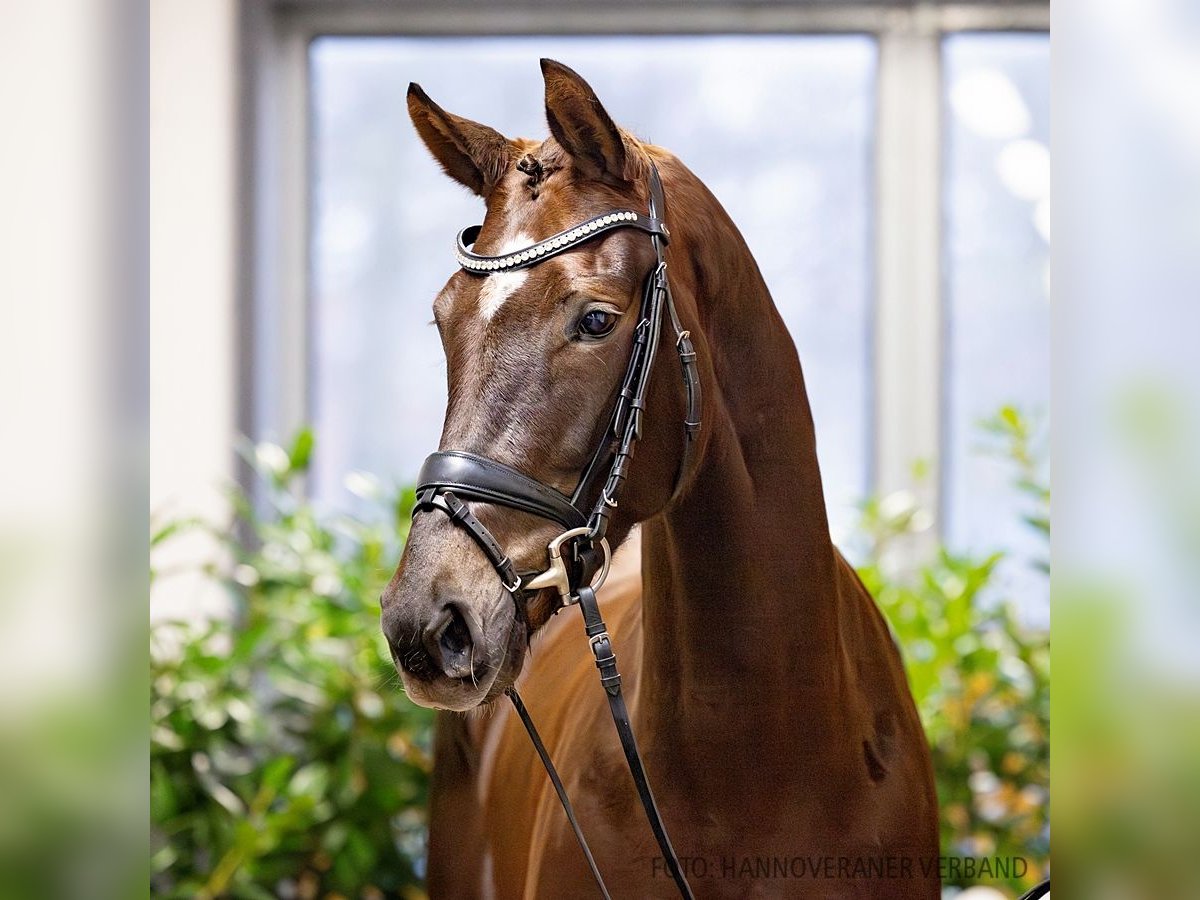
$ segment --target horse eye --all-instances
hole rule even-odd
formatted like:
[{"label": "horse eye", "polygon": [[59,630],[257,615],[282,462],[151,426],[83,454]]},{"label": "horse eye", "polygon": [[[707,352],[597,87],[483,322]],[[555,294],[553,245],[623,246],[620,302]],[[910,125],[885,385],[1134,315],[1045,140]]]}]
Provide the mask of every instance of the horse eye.
[{"label": "horse eye", "polygon": [[578,331],[583,335],[591,337],[601,337],[611,332],[617,322],[617,316],[610,312],[599,309],[593,309],[584,315],[578,326]]}]

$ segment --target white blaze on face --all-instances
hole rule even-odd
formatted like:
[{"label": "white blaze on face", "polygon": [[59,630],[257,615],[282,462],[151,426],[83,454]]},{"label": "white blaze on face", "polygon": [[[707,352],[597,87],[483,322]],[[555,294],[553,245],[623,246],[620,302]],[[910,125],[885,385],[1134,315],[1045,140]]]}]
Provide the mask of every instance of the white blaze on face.
[{"label": "white blaze on face", "polygon": [[[479,314],[485,322],[489,321],[504,303],[525,282],[528,272],[523,270],[508,272],[494,272],[487,275],[482,289],[479,295]],[[521,250],[535,243],[534,239],[522,233],[518,233],[503,244],[493,255],[502,256]]]}]

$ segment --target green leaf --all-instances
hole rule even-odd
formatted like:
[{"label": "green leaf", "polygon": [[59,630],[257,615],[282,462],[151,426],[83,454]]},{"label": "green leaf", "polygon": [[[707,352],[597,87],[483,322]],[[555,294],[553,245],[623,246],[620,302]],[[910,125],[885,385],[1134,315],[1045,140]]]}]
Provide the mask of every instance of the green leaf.
[{"label": "green leaf", "polygon": [[290,468],[293,472],[304,472],[308,470],[315,442],[314,434],[310,427],[304,427],[298,431],[294,437],[290,448],[288,452]]},{"label": "green leaf", "polygon": [[293,768],[295,760],[290,756],[281,756],[269,761],[264,768],[260,781],[262,788],[269,790],[273,794],[281,790]]},{"label": "green leaf", "polygon": [[167,821],[175,815],[178,809],[177,795],[166,768],[160,763],[154,763],[151,769],[150,802],[151,822],[162,823]]},{"label": "green leaf", "polygon": [[1040,533],[1049,536],[1050,532],[1050,521],[1048,517],[1044,516],[1040,516],[1026,515],[1021,518],[1025,523]]},{"label": "green leaf", "polygon": [[327,764],[320,762],[313,762],[304,766],[293,775],[287,789],[290,795],[310,798],[317,800],[324,797],[329,785],[329,768]]}]

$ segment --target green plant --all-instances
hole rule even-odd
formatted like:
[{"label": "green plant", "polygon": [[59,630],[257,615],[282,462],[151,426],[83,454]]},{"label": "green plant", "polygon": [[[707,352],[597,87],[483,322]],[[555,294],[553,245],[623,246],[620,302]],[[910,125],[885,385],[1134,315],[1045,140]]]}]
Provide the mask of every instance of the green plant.
[{"label": "green plant", "polygon": [[[1042,876],[1048,864],[1049,702],[1049,638],[1046,632],[1022,624],[1009,601],[988,597],[1002,553],[973,556],[938,547],[931,560],[908,573],[895,574],[883,564],[892,545],[918,527],[919,512],[911,502],[894,502],[865,503],[861,530],[869,537],[869,553],[859,573],[889,619],[903,652],[910,683],[930,743],[941,811],[942,851],[946,856],[1024,858],[1029,864],[1025,877],[1004,879],[1011,890],[1025,889]],[[1028,504],[1023,520],[1048,539],[1050,489],[1041,478],[1032,424],[1008,406],[982,425],[992,444],[989,450],[1011,461],[1017,472],[1017,485]],[[1040,557],[1030,564],[1048,575],[1048,562]],[[949,882],[964,886],[978,879],[958,878]]]},{"label": "green plant", "polygon": [[[308,897],[336,895],[375,897],[419,894],[429,759],[430,714],[410,704],[398,687],[378,625],[378,597],[398,557],[414,497],[407,490],[385,500],[391,515],[375,525],[344,516],[325,522],[299,497],[298,482],[307,469],[314,441],[308,431],[299,434],[288,452],[266,444],[254,456],[265,487],[257,508],[245,494],[234,492],[237,527],[212,531],[226,560],[207,567],[236,597],[236,615],[201,623],[157,623],[151,637],[151,767],[152,887],[157,895],[185,897]],[[152,548],[204,524],[170,523],[154,534]]]},{"label": "green plant", "polygon": [[[409,703],[398,686],[378,624],[377,598],[400,554],[414,498],[411,490],[381,492],[370,476],[354,475],[357,492],[370,498],[380,520],[319,516],[300,491],[313,449],[313,436],[305,430],[288,449],[263,444],[251,455],[265,488],[256,504],[239,491],[233,494],[237,528],[212,529],[195,521],[168,522],[154,534],[153,548],[197,528],[215,535],[220,554],[205,568],[237,598],[234,617],[200,623],[156,623],[152,631],[151,765],[152,887],[158,896],[201,897],[418,896],[423,868],[431,715]],[[887,615],[904,650],[910,682],[931,744],[942,813],[942,844],[945,855],[1025,857],[1030,871],[1007,885],[1017,891],[1043,873],[1048,861],[1049,636],[1023,626],[1007,603],[987,600],[1001,555],[970,556],[939,549],[927,563],[898,574],[883,564],[890,548],[921,528],[921,510],[890,497],[864,504],[861,531],[869,546],[860,573]],[[1049,534],[1049,488],[1042,482],[1035,427],[1010,408],[983,425],[991,450],[1012,461],[1027,508],[1023,518],[1042,535]]]}]

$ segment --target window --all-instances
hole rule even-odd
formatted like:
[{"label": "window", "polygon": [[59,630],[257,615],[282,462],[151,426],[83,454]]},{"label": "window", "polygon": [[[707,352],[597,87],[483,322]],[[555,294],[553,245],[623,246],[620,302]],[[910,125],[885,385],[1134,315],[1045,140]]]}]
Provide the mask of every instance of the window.
[{"label": "window", "polygon": [[[715,192],[743,231],[797,345],[805,370],[834,537],[844,539],[861,497],[907,489],[939,516],[934,529],[956,549],[1010,549],[1010,576],[1020,581],[1020,560],[1034,551],[1006,465],[980,455],[978,423],[1006,402],[1048,419],[1048,5],[1041,3],[777,3],[749,14],[738,4],[707,3],[692,16],[653,2],[619,1],[602,9],[551,1],[552,16],[490,6],[430,12],[397,5],[273,4],[257,74],[253,283],[254,392],[242,409],[255,436],[282,438],[306,421],[319,431],[310,490],[330,508],[357,509],[345,477],[357,469],[408,482],[438,440],[444,411],[445,365],[431,320],[430,301],[454,268],[449,245],[457,229],[480,220],[481,203],[441,175],[411,128],[403,99],[413,79],[449,109],[514,135],[545,136],[538,56],[562,59],[591,81],[617,122],[679,154]],[[1043,616],[1047,598],[1020,589],[1011,590]],[[923,482],[911,474],[917,461],[928,464]],[[560,34],[530,36],[531,28],[551,28]]]},{"label": "window", "polygon": [[1049,269],[1049,41],[1045,35],[969,34],[949,37],[944,43],[945,145],[944,228],[946,346],[944,360],[944,502],[947,538],[958,547],[976,550],[1008,549],[1015,556],[1006,573],[1014,598],[1023,598],[1026,611],[1045,606],[1045,579],[1027,579],[1029,556],[1041,552],[1031,530],[1021,524],[1021,498],[1012,488],[1013,474],[1009,464],[980,452],[979,422],[1010,402],[1043,424],[1049,414],[1050,342]]},{"label": "window", "polygon": [[310,368],[311,414],[321,442],[313,488],[320,499],[338,507],[352,502],[343,485],[344,474],[358,468],[401,481],[413,480],[425,455],[437,447],[445,401],[444,361],[430,315],[431,300],[454,269],[450,242],[459,228],[481,220],[483,204],[442,175],[411,127],[404,104],[406,85],[415,79],[451,111],[484,122],[511,136],[544,136],[543,87],[536,61],[541,55],[561,59],[584,73],[618,123],[676,152],[716,194],[742,229],[798,346],[817,423],[827,499],[836,530],[851,525],[854,503],[868,491],[871,362],[870,315],[872,140],[875,43],[865,36],[792,36],[406,38],[321,37],[310,49],[314,138],[313,282]]}]

